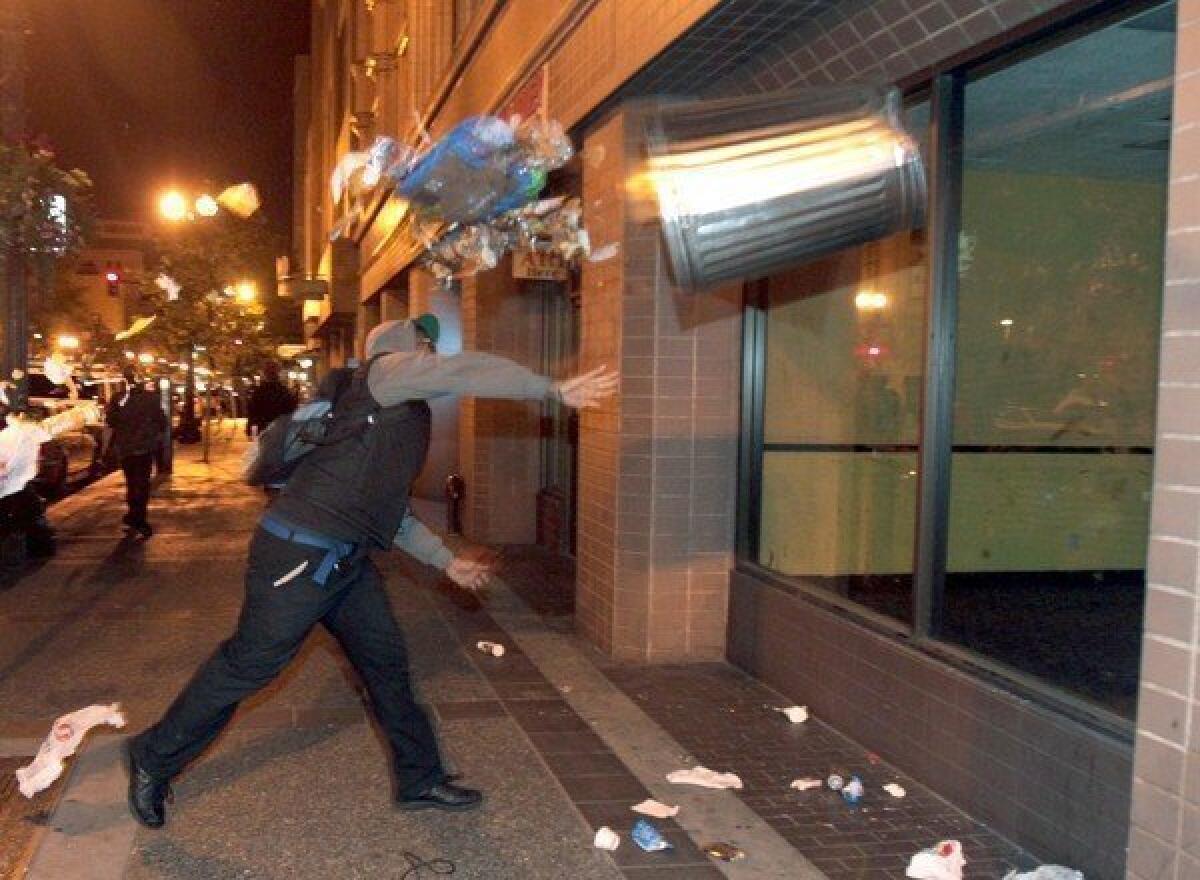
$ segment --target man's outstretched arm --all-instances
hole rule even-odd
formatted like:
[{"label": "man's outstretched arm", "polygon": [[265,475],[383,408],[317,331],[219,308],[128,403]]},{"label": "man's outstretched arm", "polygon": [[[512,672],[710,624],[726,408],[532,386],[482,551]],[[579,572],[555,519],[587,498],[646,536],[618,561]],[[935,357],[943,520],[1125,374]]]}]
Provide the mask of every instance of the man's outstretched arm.
[{"label": "man's outstretched arm", "polygon": [[462,587],[473,590],[483,587],[491,575],[490,567],[479,561],[455,556],[440,538],[410,512],[405,517],[393,543],[394,548],[402,550],[418,561],[442,571],[450,580]]},{"label": "man's outstretched arm", "polygon": [[406,352],[384,355],[372,365],[368,378],[368,387],[372,396],[382,406],[452,394],[489,398],[516,399],[539,399],[558,396],[567,406],[591,406],[616,391],[616,375],[602,368],[571,379],[559,381],[541,375],[507,358],[486,353],[466,351],[456,355],[442,356],[421,352]]}]

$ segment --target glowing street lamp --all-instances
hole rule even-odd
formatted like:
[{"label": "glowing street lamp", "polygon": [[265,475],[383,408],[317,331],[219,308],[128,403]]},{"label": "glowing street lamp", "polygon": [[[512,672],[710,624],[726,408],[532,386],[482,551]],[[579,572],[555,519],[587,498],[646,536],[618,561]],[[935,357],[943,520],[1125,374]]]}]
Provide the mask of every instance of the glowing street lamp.
[{"label": "glowing street lamp", "polygon": [[208,194],[203,194],[196,198],[194,206],[197,214],[203,217],[211,217],[216,215],[220,209],[217,200]]},{"label": "glowing street lamp", "polygon": [[254,302],[257,298],[257,289],[254,281],[244,280],[237,283],[234,288],[235,297],[239,302],[246,303]]},{"label": "glowing street lamp", "polygon": [[189,209],[187,200],[182,193],[177,190],[169,190],[160,196],[158,204],[159,213],[165,219],[172,222],[178,222],[187,218]]},{"label": "glowing street lamp", "polygon": [[144,352],[138,355],[138,361],[144,365],[149,365],[155,363],[155,355]]},{"label": "glowing street lamp", "polygon": [[57,345],[59,349],[66,350],[74,350],[80,348],[80,341],[77,336],[66,334],[57,337]]}]

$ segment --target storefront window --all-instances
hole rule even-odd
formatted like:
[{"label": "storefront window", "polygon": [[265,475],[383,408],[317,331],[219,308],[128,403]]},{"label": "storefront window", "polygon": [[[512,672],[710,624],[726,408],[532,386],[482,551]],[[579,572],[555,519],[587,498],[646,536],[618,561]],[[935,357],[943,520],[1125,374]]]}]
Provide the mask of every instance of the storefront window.
[{"label": "storefront window", "polygon": [[873,610],[906,621],[910,617],[914,542],[919,398],[922,384],[922,340],[926,283],[924,236],[905,234],[841,253],[767,281],[765,394],[762,463],[762,495],[758,555],[761,565],[847,597]]},{"label": "storefront window", "polygon": [[1131,717],[1136,699],[1151,481],[1174,37],[1172,5],[1098,30],[965,85],[954,442],[944,614],[939,635]]},{"label": "storefront window", "polygon": [[[908,126],[924,145],[962,143],[961,162],[940,166],[942,193],[960,193],[959,210],[937,215],[938,230],[958,245],[957,285],[941,289],[955,308],[934,313],[934,321],[952,320],[955,358],[952,419],[931,419],[932,438],[921,436],[921,401],[926,389],[945,389],[951,375],[924,373],[929,254],[924,233],[905,234],[834,255],[763,282],[752,388],[755,483],[743,494],[748,512],[744,544],[756,564],[908,624],[918,639],[946,642],[1120,716],[1133,717],[1136,701],[1151,489],[1176,13],[1173,2],[1108,21],[938,81],[952,107],[943,124],[963,126],[930,140],[928,103],[908,110]],[[926,520],[917,520],[920,451],[950,449],[949,499],[931,477]]]}]

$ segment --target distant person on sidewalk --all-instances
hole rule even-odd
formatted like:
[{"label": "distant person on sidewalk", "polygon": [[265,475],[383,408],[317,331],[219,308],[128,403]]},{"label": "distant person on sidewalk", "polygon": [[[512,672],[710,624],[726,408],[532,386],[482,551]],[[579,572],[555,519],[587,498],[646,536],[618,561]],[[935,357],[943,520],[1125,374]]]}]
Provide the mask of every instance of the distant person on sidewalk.
[{"label": "distant person on sidewalk", "polygon": [[272,361],[264,365],[262,372],[262,379],[252,391],[249,398],[246,431],[247,437],[254,437],[279,416],[293,412],[297,407],[297,398],[280,380],[280,369],[278,364]]},{"label": "distant person on sidewalk", "polygon": [[147,518],[151,471],[166,425],[166,418],[157,395],[145,389],[144,383],[139,382],[133,369],[124,370],[125,390],[121,396],[114,398],[107,408],[107,423],[113,432],[112,444],[125,476],[128,511],[122,520],[128,528],[146,538],[154,534]]},{"label": "distant person on sidewalk", "polygon": [[[293,658],[314,626],[321,623],[337,640],[369,690],[371,707],[391,746],[399,810],[468,810],[481,804],[482,793],[449,781],[432,727],[412,690],[406,646],[369,550],[414,543],[408,500],[410,488],[424,462],[430,438],[431,414],[426,399],[444,394],[535,400],[553,396],[572,407],[591,407],[616,392],[616,376],[599,370],[557,383],[504,358],[472,351],[444,357],[435,354],[438,326],[432,315],[412,321],[388,321],[373,329],[366,340],[367,359],[337,400],[326,439],[301,459],[281,492],[261,518],[250,547],[245,583],[246,596],[236,631],[199,670],[160,721],[129,741],[129,803],[135,819],[149,828],[162,827],[169,782],[216,738],[242,700],[269,684]],[[469,589],[481,586],[488,574],[484,565],[459,557],[444,567],[448,577]]]}]

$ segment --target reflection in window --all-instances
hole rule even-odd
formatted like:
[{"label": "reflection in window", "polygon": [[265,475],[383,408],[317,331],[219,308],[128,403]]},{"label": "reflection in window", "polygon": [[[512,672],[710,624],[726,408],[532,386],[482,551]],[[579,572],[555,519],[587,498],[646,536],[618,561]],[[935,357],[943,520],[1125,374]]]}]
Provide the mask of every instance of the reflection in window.
[{"label": "reflection in window", "polygon": [[768,295],[762,493],[758,551],[760,565],[836,592],[874,610],[907,622],[910,617],[915,519],[919,397],[921,390],[926,277],[924,235],[908,233],[840,253],[768,280]]},{"label": "reflection in window", "polygon": [[1172,4],[1094,32],[966,85],[954,433],[948,564],[942,636],[1130,716],[1136,696],[1150,490],[1174,33]]}]

